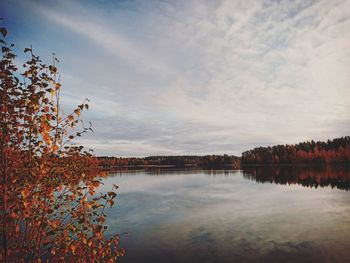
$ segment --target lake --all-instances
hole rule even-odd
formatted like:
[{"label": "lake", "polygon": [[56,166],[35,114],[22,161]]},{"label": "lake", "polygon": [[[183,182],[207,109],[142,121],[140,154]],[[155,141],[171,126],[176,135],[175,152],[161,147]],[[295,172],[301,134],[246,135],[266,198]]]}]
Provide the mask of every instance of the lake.
[{"label": "lake", "polygon": [[242,170],[166,170],[115,172],[104,180],[104,186],[99,190],[108,191],[114,183],[119,186],[115,207],[108,211],[109,233],[121,233],[121,246],[126,249],[127,254],[119,262],[350,262],[350,186],[350,172],[348,168],[341,169],[293,167],[272,168],[267,167]]}]

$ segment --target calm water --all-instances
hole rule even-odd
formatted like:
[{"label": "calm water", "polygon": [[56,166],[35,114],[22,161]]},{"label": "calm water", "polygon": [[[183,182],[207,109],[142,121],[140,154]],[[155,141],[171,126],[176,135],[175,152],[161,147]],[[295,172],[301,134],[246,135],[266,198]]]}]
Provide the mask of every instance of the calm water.
[{"label": "calm water", "polygon": [[119,262],[350,262],[350,191],[350,172],[346,170],[331,170],[295,168],[284,168],[280,169],[251,169],[247,171],[206,171],[194,170],[172,171],[144,171],[115,173],[106,178],[102,190],[108,190],[113,183],[120,186],[115,207],[109,211],[109,221],[110,231],[120,233],[129,232],[122,236],[122,245],[127,251],[127,255]]}]

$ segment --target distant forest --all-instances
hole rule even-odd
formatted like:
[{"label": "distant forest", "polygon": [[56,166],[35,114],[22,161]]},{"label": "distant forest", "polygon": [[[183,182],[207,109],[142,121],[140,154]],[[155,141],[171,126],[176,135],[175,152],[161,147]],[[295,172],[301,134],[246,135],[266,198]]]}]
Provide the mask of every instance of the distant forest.
[{"label": "distant forest", "polygon": [[141,158],[131,157],[127,158],[102,156],[98,158],[99,166],[106,168],[111,167],[170,167],[183,168],[187,167],[210,168],[238,168],[245,165],[268,165],[291,164],[323,164],[346,163],[350,163],[350,136],[338,138],[326,142],[318,141],[309,141],[300,143],[293,145],[278,145],[270,147],[259,147],[243,152],[241,157],[226,154],[222,155],[188,156],[153,156]]},{"label": "distant forest", "polygon": [[133,157],[129,158],[107,157],[98,157],[99,165],[103,167],[170,167],[183,168],[187,167],[210,168],[240,168],[240,157],[224,154],[226,155],[217,155],[195,156],[153,156],[142,158],[137,158]]},{"label": "distant forest", "polygon": [[300,143],[293,145],[278,145],[270,147],[258,147],[248,151],[243,152],[241,162],[242,165],[260,164],[291,164],[306,163],[320,164],[343,163],[350,163],[350,135],[345,137],[337,138],[326,142],[318,141],[309,141]]}]

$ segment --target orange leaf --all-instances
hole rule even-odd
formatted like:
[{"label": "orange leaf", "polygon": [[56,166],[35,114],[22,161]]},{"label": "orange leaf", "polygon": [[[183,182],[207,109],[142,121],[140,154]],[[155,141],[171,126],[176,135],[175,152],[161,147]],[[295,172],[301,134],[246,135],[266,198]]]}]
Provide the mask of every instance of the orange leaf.
[{"label": "orange leaf", "polygon": [[29,191],[26,189],[25,189],[21,191],[21,194],[24,199],[29,195]]},{"label": "orange leaf", "polygon": [[76,247],[73,243],[72,245],[71,243],[70,248],[73,254],[75,254]]},{"label": "orange leaf", "polygon": [[20,218],[19,217],[19,215],[18,215],[14,212],[12,210],[11,214],[11,218],[16,219]]},{"label": "orange leaf", "polygon": [[58,90],[61,86],[61,84],[60,83],[56,83],[55,85],[55,89]]},{"label": "orange leaf", "polygon": [[52,149],[55,153],[57,151],[59,147],[55,144],[55,145],[52,146]]}]

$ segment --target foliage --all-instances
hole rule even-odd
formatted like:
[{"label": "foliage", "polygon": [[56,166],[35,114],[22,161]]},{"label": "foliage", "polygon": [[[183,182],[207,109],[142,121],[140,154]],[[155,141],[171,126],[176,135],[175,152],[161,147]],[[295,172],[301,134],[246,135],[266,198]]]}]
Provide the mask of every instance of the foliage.
[{"label": "foliage", "polygon": [[[119,236],[115,235],[108,239],[105,237],[106,225],[105,208],[114,204],[116,186],[106,194],[95,195],[95,190],[100,184],[102,174],[96,169],[98,160],[81,146],[71,145],[73,139],[92,129],[79,121],[80,112],[89,108],[86,101],[69,114],[65,116],[60,108],[60,93],[61,87],[57,65],[58,61],[54,56],[52,64],[48,65],[33,53],[32,48],[27,48],[23,51],[29,55],[29,60],[23,64],[24,72],[19,75],[12,49],[14,44],[9,45],[4,41],[7,34],[6,28],[1,28],[2,57],[0,63],[0,176],[0,222],[1,262],[40,262],[44,261],[55,262],[67,261],[78,262],[113,262],[125,252],[118,248]],[[80,130],[76,131],[78,123],[82,124]]]},{"label": "foliage", "polygon": [[231,156],[224,154],[226,155],[217,155],[195,156],[151,156],[143,158],[134,158],[136,157],[128,158],[106,157],[98,157],[99,165],[106,168],[107,167],[140,167],[163,166],[168,166],[181,168],[188,167],[212,168],[239,167],[240,158],[235,156]]},{"label": "foliage", "polygon": [[349,135],[344,137],[338,138],[325,142],[317,141],[305,142],[294,145],[279,145],[271,147],[259,147],[242,153],[242,164],[282,164],[305,163],[317,163],[321,164],[338,163],[350,163],[350,139]]}]

